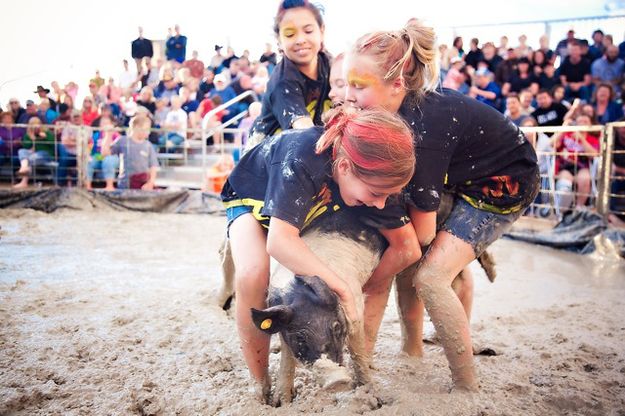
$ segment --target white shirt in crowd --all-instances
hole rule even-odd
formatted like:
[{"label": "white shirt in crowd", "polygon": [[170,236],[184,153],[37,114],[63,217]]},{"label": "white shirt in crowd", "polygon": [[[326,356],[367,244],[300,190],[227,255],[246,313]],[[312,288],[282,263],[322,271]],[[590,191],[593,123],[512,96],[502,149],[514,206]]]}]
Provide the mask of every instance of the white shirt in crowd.
[{"label": "white shirt in crowd", "polygon": [[133,71],[127,70],[129,71],[124,71],[120,73],[118,84],[123,90],[130,88],[137,78],[137,77],[136,73],[131,72]]},{"label": "white shirt in crowd", "polygon": [[179,126],[174,128],[173,132],[179,135],[184,138],[186,138],[187,130],[187,121],[188,117],[186,112],[184,110],[180,109],[177,110],[171,109],[167,115],[165,121],[165,126],[170,126],[174,125]]}]

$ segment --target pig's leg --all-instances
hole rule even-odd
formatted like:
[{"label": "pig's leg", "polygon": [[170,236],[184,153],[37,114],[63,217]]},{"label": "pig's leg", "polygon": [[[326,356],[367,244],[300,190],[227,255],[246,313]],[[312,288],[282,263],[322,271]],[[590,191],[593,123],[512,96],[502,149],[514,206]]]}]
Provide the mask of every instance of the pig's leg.
[{"label": "pig's leg", "polygon": [[269,403],[271,383],[268,371],[268,364],[270,336],[260,331],[253,323],[251,312],[251,307],[261,310],[266,307],[266,299],[269,282],[269,257],[266,250],[266,234],[259,222],[250,214],[244,214],[236,219],[230,226],[230,243],[235,270],[236,310],[235,315],[240,342],[243,355],[252,377],[257,384],[257,391],[262,402]]},{"label": "pig's leg", "polygon": [[225,309],[228,309],[230,305],[230,301],[235,292],[234,288],[235,272],[234,263],[232,257],[232,252],[229,239],[225,237],[220,246],[219,251],[220,262],[222,270],[222,276],[223,278],[222,285],[217,296],[217,302],[219,306]]},{"label": "pig's leg", "polygon": [[355,381],[356,385],[363,385],[368,383],[371,381],[369,369],[370,359],[365,348],[365,338],[364,325],[362,321],[353,323],[348,338],[348,346],[351,357],[352,365],[355,375]]},{"label": "pig's leg", "polygon": [[291,402],[294,395],[294,381],[296,361],[289,347],[281,336],[281,355],[280,368],[277,383],[277,387],[273,405],[278,407],[282,404],[286,404]]},{"label": "pig's leg", "polygon": [[401,328],[402,340],[402,345],[401,350],[410,356],[419,357],[423,357],[423,343],[422,339],[423,333],[424,307],[423,303],[417,295],[413,282],[417,268],[417,263],[397,275],[395,282],[396,286],[397,305]]}]

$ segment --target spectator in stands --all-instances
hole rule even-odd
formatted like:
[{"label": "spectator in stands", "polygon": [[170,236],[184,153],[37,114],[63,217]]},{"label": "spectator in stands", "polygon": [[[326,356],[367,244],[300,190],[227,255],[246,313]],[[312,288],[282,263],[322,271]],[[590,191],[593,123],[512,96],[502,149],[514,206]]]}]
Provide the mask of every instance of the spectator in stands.
[{"label": "spectator in stands", "polygon": [[510,92],[519,93],[525,89],[529,89],[535,95],[539,88],[537,80],[533,73],[530,70],[530,62],[527,57],[523,57],[518,60],[517,69],[512,75],[509,81],[505,83],[502,88],[501,93],[503,96],[507,96]]},{"label": "spectator in stands", "polygon": [[166,98],[169,100],[174,96],[178,95],[178,91],[181,85],[179,83],[175,78],[173,69],[169,66],[164,67],[161,79],[154,92],[155,97],[160,98]]},{"label": "spectator in stands", "polygon": [[602,30],[598,29],[593,32],[592,37],[593,43],[589,49],[589,57],[592,62],[600,58],[605,54],[606,50],[604,44],[603,46],[604,33]]},{"label": "spectator in stands", "polygon": [[[83,119],[80,110],[73,110],[69,122],[65,124],[61,133],[60,143],[58,149],[59,160],[58,178],[61,185],[67,184],[67,186],[71,186],[74,182],[77,176],[76,172],[77,162],[77,147],[82,139],[87,130],[83,129]],[[69,172],[72,168],[72,173]]]},{"label": "spectator in stands", "polygon": [[[131,44],[131,55],[134,60],[136,64],[137,74],[141,74],[143,71],[143,62],[149,65],[154,54],[153,49],[152,41],[143,37],[143,27],[138,27],[139,36]],[[121,77],[120,80],[121,83]]]},{"label": "spectator in stands", "polygon": [[239,57],[235,55],[234,49],[230,46],[227,47],[227,52],[222,63],[222,67],[225,69],[230,68],[230,64],[232,60],[237,60],[240,58]]},{"label": "spectator in stands", "polygon": [[567,32],[566,38],[558,42],[555,53],[563,59],[568,56],[569,52],[569,44],[578,41],[575,37],[575,31],[572,29]]},{"label": "spectator in stands", "polygon": [[528,89],[522,91],[519,95],[520,103],[521,101],[522,111],[527,114],[532,114],[535,110],[534,105],[533,107],[534,101],[534,94]]},{"label": "spectator in stands", "polygon": [[460,92],[462,86],[464,86],[466,81],[465,73],[463,72],[464,62],[462,58],[458,57],[453,57],[450,62],[451,66],[444,79],[442,85],[443,87],[453,89]]},{"label": "spectator in stands", "polygon": [[620,85],[624,78],[625,61],[618,57],[618,48],[611,44],[606,50],[604,56],[594,61],[591,66],[591,71],[592,79],[596,86],[602,83],[610,83],[617,92],[620,92]]},{"label": "spectator in stands", "polygon": [[79,87],[78,86],[75,82],[71,81],[65,85],[64,90],[66,92],[67,96],[72,97],[70,98],[75,102]]},{"label": "spectator in stands", "polygon": [[554,52],[554,51],[549,48],[549,37],[546,35],[542,35],[539,39],[539,49],[537,49],[537,51],[541,51],[545,58],[545,62],[548,63],[546,62],[553,64],[555,60],[556,56]]},{"label": "spectator in stands", "polygon": [[[550,168],[550,153],[554,152],[553,143],[549,136],[542,132],[524,132],[526,137],[534,147],[537,153],[538,164],[541,176],[547,175]],[[521,127],[537,127],[538,125],[537,121],[531,116],[527,116],[520,124]]]},{"label": "spectator in stands", "polygon": [[38,108],[32,100],[28,100],[27,99],[26,104],[25,112],[17,119],[17,123],[20,124],[28,124],[29,120],[34,117],[37,117]]},{"label": "spectator in stands", "polygon": [[145,68],[141,74],[141,88],[149,85],[152,89],[156,88],[160,80],[159,75],[163,62],[162,58],[158,58],[156,66],[152,65],[152,60],[148,58],[145,62]]},{"label": "spectator in stands", "polygon": [[[120,73],[118,85],[121,90],[126,90],[131,89],[136,92],[136,84],[138,81],[138,75],[142,72],[135,72],[130,70],[128,61],[125,59],[122,61],[123,65],[123,71]],[[109,77],[109,85],[112,78]]]},{"label": "spectator in stands", "polygon": [[[120,107],[121,103],[121,99],[124,94],[131,94],[130,88],[124,89],[116,85],[114,79],[111,77],[109,77],[108,82],[100,88],[98,95],[104,99],[104,103],[112,107],[114,112],[119,112]],[[95,105],[96,108],[100,106]]]},{"label": "spectator in stands", "polygon": [[539,49],[532,53],[530,61],[531,67],[531,71],[535,77],[539,77],[542,73],[544,68],[548,63],[545,56],[544,52]]},{"label": "spectator in stands", "polygon": [[269,73],[271,72],[277,63],[277,57],[276,53],[272,51],[272,45],[268,41],[265,45],[265,50],[261,56],[259,60],[261,64],[262,64],[267,68]]},{"label": "spectator in stands", "polygon": [[57,105],[57,102],[47,95],[50,93],[50,90],[40,85],[38,85],[35,92],[40,97],[41,101],[48,100],[49,108],[55,110]]},{"label": "spectator in stands", "polygon": [[[617,195],[610,198],[610,210],[625,212],[625,131],[625,127],[617,127],[615,131],[614,139],[612,176],[618,177],[612,180],[611,193]],[[610,214],[608,220],[611,224],[625,229],[625,215]],[[625,122],[625,118],[618,121]]]},{"label": "spectator in stands", "polygon": [[56,119],[57,119],[59,114],[51,108],[51,104],[49,99],[45,98],[46,99],[42,99],[39,105],[37,113],[38,117],[46,124],[53,124]]},{"label": "spectator in stands", "polygon": [[[591,188],[591,177],[590,166],[594,157],[599,155],[599,139],[588,132],[578,131],[577,132],[555,133],[552,138],[557,153],[556,166],[556,190],[560,196],[560,206],[561,210],[567,210],[573,201],[573,185],[575,185],[576,196],[575,200],[577,208],[584,207],[590,194]],[[590,126],[592,122],[588,116],[581,114],[576,119],[574,124],[568,119],[564,125]]]},{"label": "spectator in stands", "polygon": [[477,63],[483,60],[483,55],[482,51],[479,47],[479,42],[478,38],[472,38],[470,44],[470,49],[468,53],[464,57],[465,64],[476,70],[478,66]]},{"label": "spectator in stands", "polygon": [[508,53],[509,47],[508,45],[509,41],[508,37],[504,35],[500,37],[500,44],[497,48],[497,52],[499,56],[503,59],[505,59]]},{"label": "spectator in stands", "polygon": [[220,74],[225,76],[227,84],[230,84],[236,81],[243,74],[240,70],[240,65],[238,59],[231,59],[229,63],[228,69],[221,72]]},{"label": "spectator in stands", "polygon": [[616,96],[611,84],[607,83],[600,83],[596,88],[594,95],[593,105],[597,120],[600,124],[604,124],[617,121],[624,116],[622,104],[621,105],[615,101],[615,96]]},{"label": "spectator in stands", "polygon": [[226,77],[223,73],[218,73],[214,79],[215,87],[212,91],[209,96],[212,97],[216,95],[220,96],[224,103],[229,101],[235,98],[236,94],[234,90],[228,85]]},{"label": "spectator in stands", "polygon": [[119,157],[115,155],[102,156],[102,142],[107,139],[110,143],[114,143],[119,138],[119,133],[114,130],[114,124],[110,117],[106,116],[102,116],[100,122],[100,129],[94,131],[91,139],[89,143],[90,153],[87,166],[87,175],[85,184],[86,190],[92,190],[92,183],[96,171],[100,171],[102,177],[105,181],[105,186],[104,190],[111,191],[115,189],[114,184],[116,172],[119,165]]},{"label": "spectator in stands", "polygon": [[183,103],[181,96],[173,96],[171,99],[171,107],[162,126],[166,130],[159,140],[159,145],[163,146],[167,149],[174,149],[179,146],[180,146],[186,141],[188,120],[188,115],[181,107]]},{"label": "spectator in stands", "polygon": [[156,103],[156,109],[154,115],[154,119],[155,127],[159,128],[163,126],[169,112],[169,100],[166,98],[161,98],[156,100],[155,105]]},{"label": "spectator in stands", "polygon": [[618,45],[619,51],[619,58],[623,60],[625,60],[625,40]]},{"label": "spectator in stands", "polygon": [[113,123],[116,126],[120,125],[119,120],[119,116],[113,112],[113,108],[107,105],[103,105],[99,110],[100,115],[91,123],[91,127],[97,128],[100,126],[100,122],[103,117],[108,117]]},{"label": "spectator in stands", "polygon": [[89,84],[88,89],[89,87],[89,96],[92,100],[96,107],[98,107],[106,103],[106,98],[99,94],[99,91],[100,87],[92,80]]},{"label": "spectator in stands", "polygon": [[581,49],[579,42],[572,42],[569,46],[568,56],[564,60],[559,69],[560,79],[561,83],[566,89],[565,98],[579,98],[586,101],[590,99],[591,72],[590,63],[582,58]]},{"label": "spectator in stands", "polygon": [[[546,63],[537,79],[539,89],[549,89],[549,90],[553,89],[556,85],[560,85],[560,80],[552,63]],[[564,88],[562,88],[562,89],[564,93]]]},{"label": "spectator in stands", "polygon": [[0,113],[0,164],[4,163],[4,161],[8,160],[12,157],[16,156],[18,151],[21,147],[22,136],[24,135],[24,128],[13,127],[14,121],[12,113],[7,111]]},{"label": "spectator in stands", "polygon": [[95,84],[96,88],[96,90],[100,88],[105,83],[105,79],[100,75],[100,71],[96,69],[95,74],[95,76],[91,79],[90,80],[90,85],[91,83]]},{"label": "spectator in stands", "polygon": [[495,73],[498,65],[503,61],[503,58],[497,54],[496,48],[492,42],[488,42],[483,45],[482,51],[483,55],[482,62],[486,63],[489,71]]},{"label": "spectator in stands", "polygon": [[536,99],[538,107],[531,115],[536,119],[539,126],[559,126],[563,124],[564,117],[567,113],[566,107],[559,103],[555,103],[549,90],[545,90],[543,89],[538,92]]},{"label": "spectator in stands", "polygon": [[210,67],[213,71],[215,73],[217,72],[218,68],[220,68],[222,65],[224,58],[225,57],[221,54],[221,50],[223,47],[219,45],[215,45],[214,48],[215,54],[211,59],[210,63]]},{"label": "spectator in stands", "polygon": [[570,110],[571,104],[569,101],[565,100],[565,89],[562,85],[558,84],[551,89],[551,93],[553,98],[553,102],[562,104],[567,110],[568,112],[569,108]]},{"label": "spectator in stands", "polygon": [[493,80],[493,74],[485,68],[475,71],[475,80],[474,84],[469,91],[469,96],[474,98],[499,110],[499,99],[501,95],[501,91],[498,85]]},{"label": "spectator in stands", "polygon": [[137,101],[137,106],[145,107],[153,116],[156,110],[156,106],[152,88],[148,86],[146,86],[141,89],[139,97]]},{"label": "spectator in stands", "polygon": [[523,111],[519,97],[516,93],[511,93],[507,96],[506,103],[506,110],[505,114],[516,126],[521,126],[524,121],[530,116]]},{"label": "spectator in stands", "polygon": [[187,40],[186,36],[180,35],[180,28],[177,23],[174,27],[174,34],[171,33],[171,27],[168,31],[168,37],[166,43],[166,56],[167,60],[174,61],[180,63],[180,64],[184,62],[186,58],[186,48]]},{"label": "spectator in stands", "polygon": [[498,85],[502,85],[510,81],[510,80],[517,69],[517,59],[516,54],[514,49],[510,48],[507,52],[503,61],[497,66],[495,74],[495,80]]},{"label": "spectator in stands", "polygon": [[518,41],[519,39],[519,44],[515,50],[516,54],[518,58],[528,58],[530,57],[532,53],[532,49],[531,47],[527,45],[527,35],[523,34],[519,36]]},{"label": "spectator in stands", "polygon": [[19,123],[20,118],[26,113],[26,109],[22,107],[21,108],[20,101],[16,98],[10,98],[8,107],[7,112],[8,110],[11,114],[14,121],[14,122]]},{"label": "spectator in stands", "polygon": [[135,189],[152,190],[154,189],[158,166],[157,156],[153,146],[147,139],[149,136],[151,123],[150,118],[142,114],[139,114],[131,119],[129,126],[129,136],[123,136],[113,143],[111,143],[111,139],[105,136],[102,141],[101,154],[105,157],[111,155],[121,155],[121,161],[120,166],[124,166],[120,171],[118,182],[118,188],[125,189]]},{"label": "spectator in stands", "polygon": [[240,133],[235,136],[234,143],[239,146],[245,146],[249,135],[249,131],[255,120],[261,113],[262,109],[262,104],[257,101],[249,105],[248,111],[248,117],[243,118],[239,126]]},{"label": "spectator in stands", "polygon": [[252,78],[252,88],[259,100],[261,100],[266,91],[268,80],[269,82],[269,72],[268,68],[263,65],[259,65],[256,70],[255,74]]},{"label": "spectator in stands", "polygon": [[215,73],[212,68],[206,68],[203,73],[203,77],[200,82],[198,91],[199,97],[197,97],[199,101],[203,100],[214,88],[214,82]]},{"label": "spectator in stands", "polygon": [[454,38],[453,45],[452,43],[453,47],[452,57],[454,56],[458,56],[462,58],[464,57],[465,53],[464,49],[463,48],[463,41],[462,37],[459,36]]},{"label": "spectator in stands", "polygon": [[199,104],[197,100],[192,98],[190,90],[186,87],[181,87],[179,91],[179,95],[182,101],[181,108],[189,115],[197,111]]},{"label": "spectator in stands", "polygon": [[245,111],[250,104],[255,101],[258,101],[258,97],[254,93],[253,89],[252,78],[247,74],[242,75],[230,85],[234,91],[237,96],[251,90],[252,94],[239,102],[240,104],[244,104],[238,108],[237,112]]},{"label": "spectator in stands", "polygon": [[66,95],[66,92],[62,89],[60,87],[57,81],[53,81],[51,84],[52,92],[51,94],[53,99],[57,104],[55,111],[59,111],[59,107],[58,106],[63,102]]},{"label": "spectator in stands", "polygon": [[27,130],[22,140],[22,148],[18,150],[18,156],[20,163],[20,168],[17,173],[22,180],[13,187],[17,189],[22,189],[27,187],[30,174],[32,173],[32,169],[39,165],[45,164],[51,162],[54,158],[56,153],[55,146],[56,148],[54,134],[45,128],[38,117],[33,117],[29,120]]},{"label": "spectator in stands", "polygon": [[93,122],[99,115],[98,108],[93,101],[92,97],[87,96],[83,99],[82,110],[81,108],[82,116],[82,124],[87,126],[91,126]]},{"label": "spectator in stands", "polygon": [[203,75],[204,69],[204,63],[198,59],[199,55],[197,49],[192,52],[192,58],[187,60],[183,62],[183,67],[188,68],[192,77],[199,79],[201,79]]}]

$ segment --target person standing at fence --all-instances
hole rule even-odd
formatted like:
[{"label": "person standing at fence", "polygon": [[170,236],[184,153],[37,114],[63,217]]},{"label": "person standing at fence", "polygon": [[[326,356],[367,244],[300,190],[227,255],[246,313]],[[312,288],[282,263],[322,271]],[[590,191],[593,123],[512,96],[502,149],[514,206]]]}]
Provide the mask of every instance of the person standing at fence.
[{"label": "person standing at fence", "polygon": [[262,115],[258,117],[251,130],[248,147],[254,146],[268,136],[274,135],[278,130],[299,129],[322,124],[321,115],[331,105],[328,96],[330,88],[329,81],[330,61],[323,45],[325,28],[320,9],[308,0],[283,0],[280,5],[275,19],[274,30],[284,57],[275,68],[268,83],[266,92],[263,98]]},{"label": "person standing at fence", "polygon": [[[359,38],[346,60],[347,87],[346,102],[358,108],[381,107],[399,113],[421,139],[415,142],[416,171],[407,188],[411,219],[424,253],[416,273],[411,269],[396,280],[404,336],[403,351],[418,356],[422,354],[423,301],[439,335],[451,369],[454,389],[474,391],[479,387],[474,368],[469,322],[472,300],[471,279],[465,279],[457,295],[450,285],[459,272],[466,273],[468,264],[504,233],[534,199],[539,189],[539,177],[535,151],[519,129],[495,109],[451,90],[437,89],[438,79],[434,31],[417,22],[409,24],[399,31],[370,33]],[[371,352],[388,297],[392,280],[376,279],[372,277],[365,287],[367,293],[365,319],[369,352]],[[444,192],[453,201],[451,212],[437,231],[437,212]]]},{"label": "person standing at fence", "polygon": [[25,134],[22,140],[22,148],[18,150],[18,156],[20,163],[20,167],[16,174],[21,177],[21,181],[13,187],[17,189],[22,189],[28,186],[29,177],[33,172],[37,165],[43,165],[53,161],[56,154],[56,148],[55,138],[53,132],[45,128],[38,117],[32,117],[28,122],[28,126]]},{"label": "person standing at fence", "polygon": [[111,143],[111,138],[106,136],[102,139],[102,146],[101,153],[104,158],[110,155],[120,155],[121,160],[119,164],[123,167],[120,171],[118,179],[118,188],[123,189],[133,189],[152,190],[154,189],[158,166],[158,162],[156,152],[153,145],[147,140],[150,133],[151,121],[147,115],[140,114],[132,118],[129,124],[129,136],[123,136],[113,143]]}]

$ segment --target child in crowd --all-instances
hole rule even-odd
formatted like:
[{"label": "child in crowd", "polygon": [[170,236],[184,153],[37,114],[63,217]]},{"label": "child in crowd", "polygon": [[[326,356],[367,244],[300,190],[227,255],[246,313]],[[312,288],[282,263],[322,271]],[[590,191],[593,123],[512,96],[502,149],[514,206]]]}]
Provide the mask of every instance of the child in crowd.
[{"label": "child in crowd", "polygon": [[186,141],[188,117],[187,113],[181,108],[183,103],[181,97],[176,95],[171,97],[171,108],[166,117],[165,122],[162,126],[166,131],[164,135],[160,138],[159,144],[169,149],[177,147],[184,143]]},{"label": "child in crowd", "polygon": [[20,168],[17,173],[21,177],[21,181],[17,184],[13,188],[20,189],[28,187],[29,176],[33,168],[38,164],[44,164],[52,161],[56,154],[56,147],[54,134],[45,128],[38,117],[33,117],[29,120],[26,132],[22,139],[22,148],[18,150],[18,157],[20,161]]},{"label": "child in crowd", "polygon": [[155,127],[159,128],[164,125],[168,114],[170,109],[168,108],[169,102],[169,98],[161,98],[156,101],[154,119]]},{"label": "child in crowd", "polygon": [[261,114],[262,110],[262,104],[259,102],[252,102],[248,108],[248,116],[242,119],[238,127],[241,132],[235,138],[235,144],[239,146],[244,146],[246,145],[249,133],[249,130],[256,119]]},{"label": "child in crowd", "polygon": [[270,389],[268,370],[269,337],[255,327],[251,319],[250,308],[264,309],[269,281],[269,262],[270,256],[297,275],[318,276],[337,294],[352,325],[360,331],[362,325],[353,294],[344,280],[319,260],[300,237],[300,233],[315,217],[350,207],[361,217],[367,217],[379,225],[384,236],[390,231],[399,230],[403,238],[391,241],[378,267],[379,273],[392,275],[416,260],[419,248],[412,227],[407,222],[404,206],[397,201],[387,203],[387,197],[401,191],[414,172],[413,137],[406,125],[394,115],[380,110],[347,113],[339,109],[329,116],[325,131],[321,127],[285,132],[250,150],[240,161],[225,184],[222,195],[227,214],[230,245],[235,268],[236,316],[242,351],[262,400],[267,400]]},{"label": "child in crowd", "polygon": [[321,115],[329,106],[328,98],[330,65],[328,56],[323,49],[324,32],[325,28],[319,8],[307,0],[285,0],[280,4],[273,28],[284,56],[272,73],[263,100],[263,110],[251,130],[248,147],[254,146],[265,137],[275,134],[279,129],[304,128],[322,124]]},{"label": "child in crowd", "polygon": [[123,189],[135,189],[152,190],[154,188],[158,166],[157,156],[153,146],[147,139],[149,136],[151,123],[149,117],[143,114],[140,114],[131,119],[129,126],[129,136],[123,136],[113,143],[111,143],[112,137],[104,136],[102,142],[101,154],[104,158],[110,155],[121,155],[121,168],[118,180],[118,188]]},{"label": "child in crowd", "polygon": [[102,147],[102,143],[105,139],[110,143],[115,143],[119,136],[119,133],[113,129],[114,127],[112,120],[109,116],[102,116],[100,122],[100,130],[94,131],[92,138],[89,144],[91,149],[87,169],[87,176],[85,185],[87,190],[92,190],[92,182],[96,170],[100,170],[105,182],[105,186],[104,190],[111,191],[115,190],[114,183],[116,170],[119,165],[119,157],[116,155],[103,156],[101,152]]},{"label": "child in crowd", "polygon": [[333,107],[337,107],[343,104],[344,100],[346,84],[343,74],[344,53],[341,53],[335,57],[332,63],[329,78],[330,88],[331,88],[328,95]]}]

